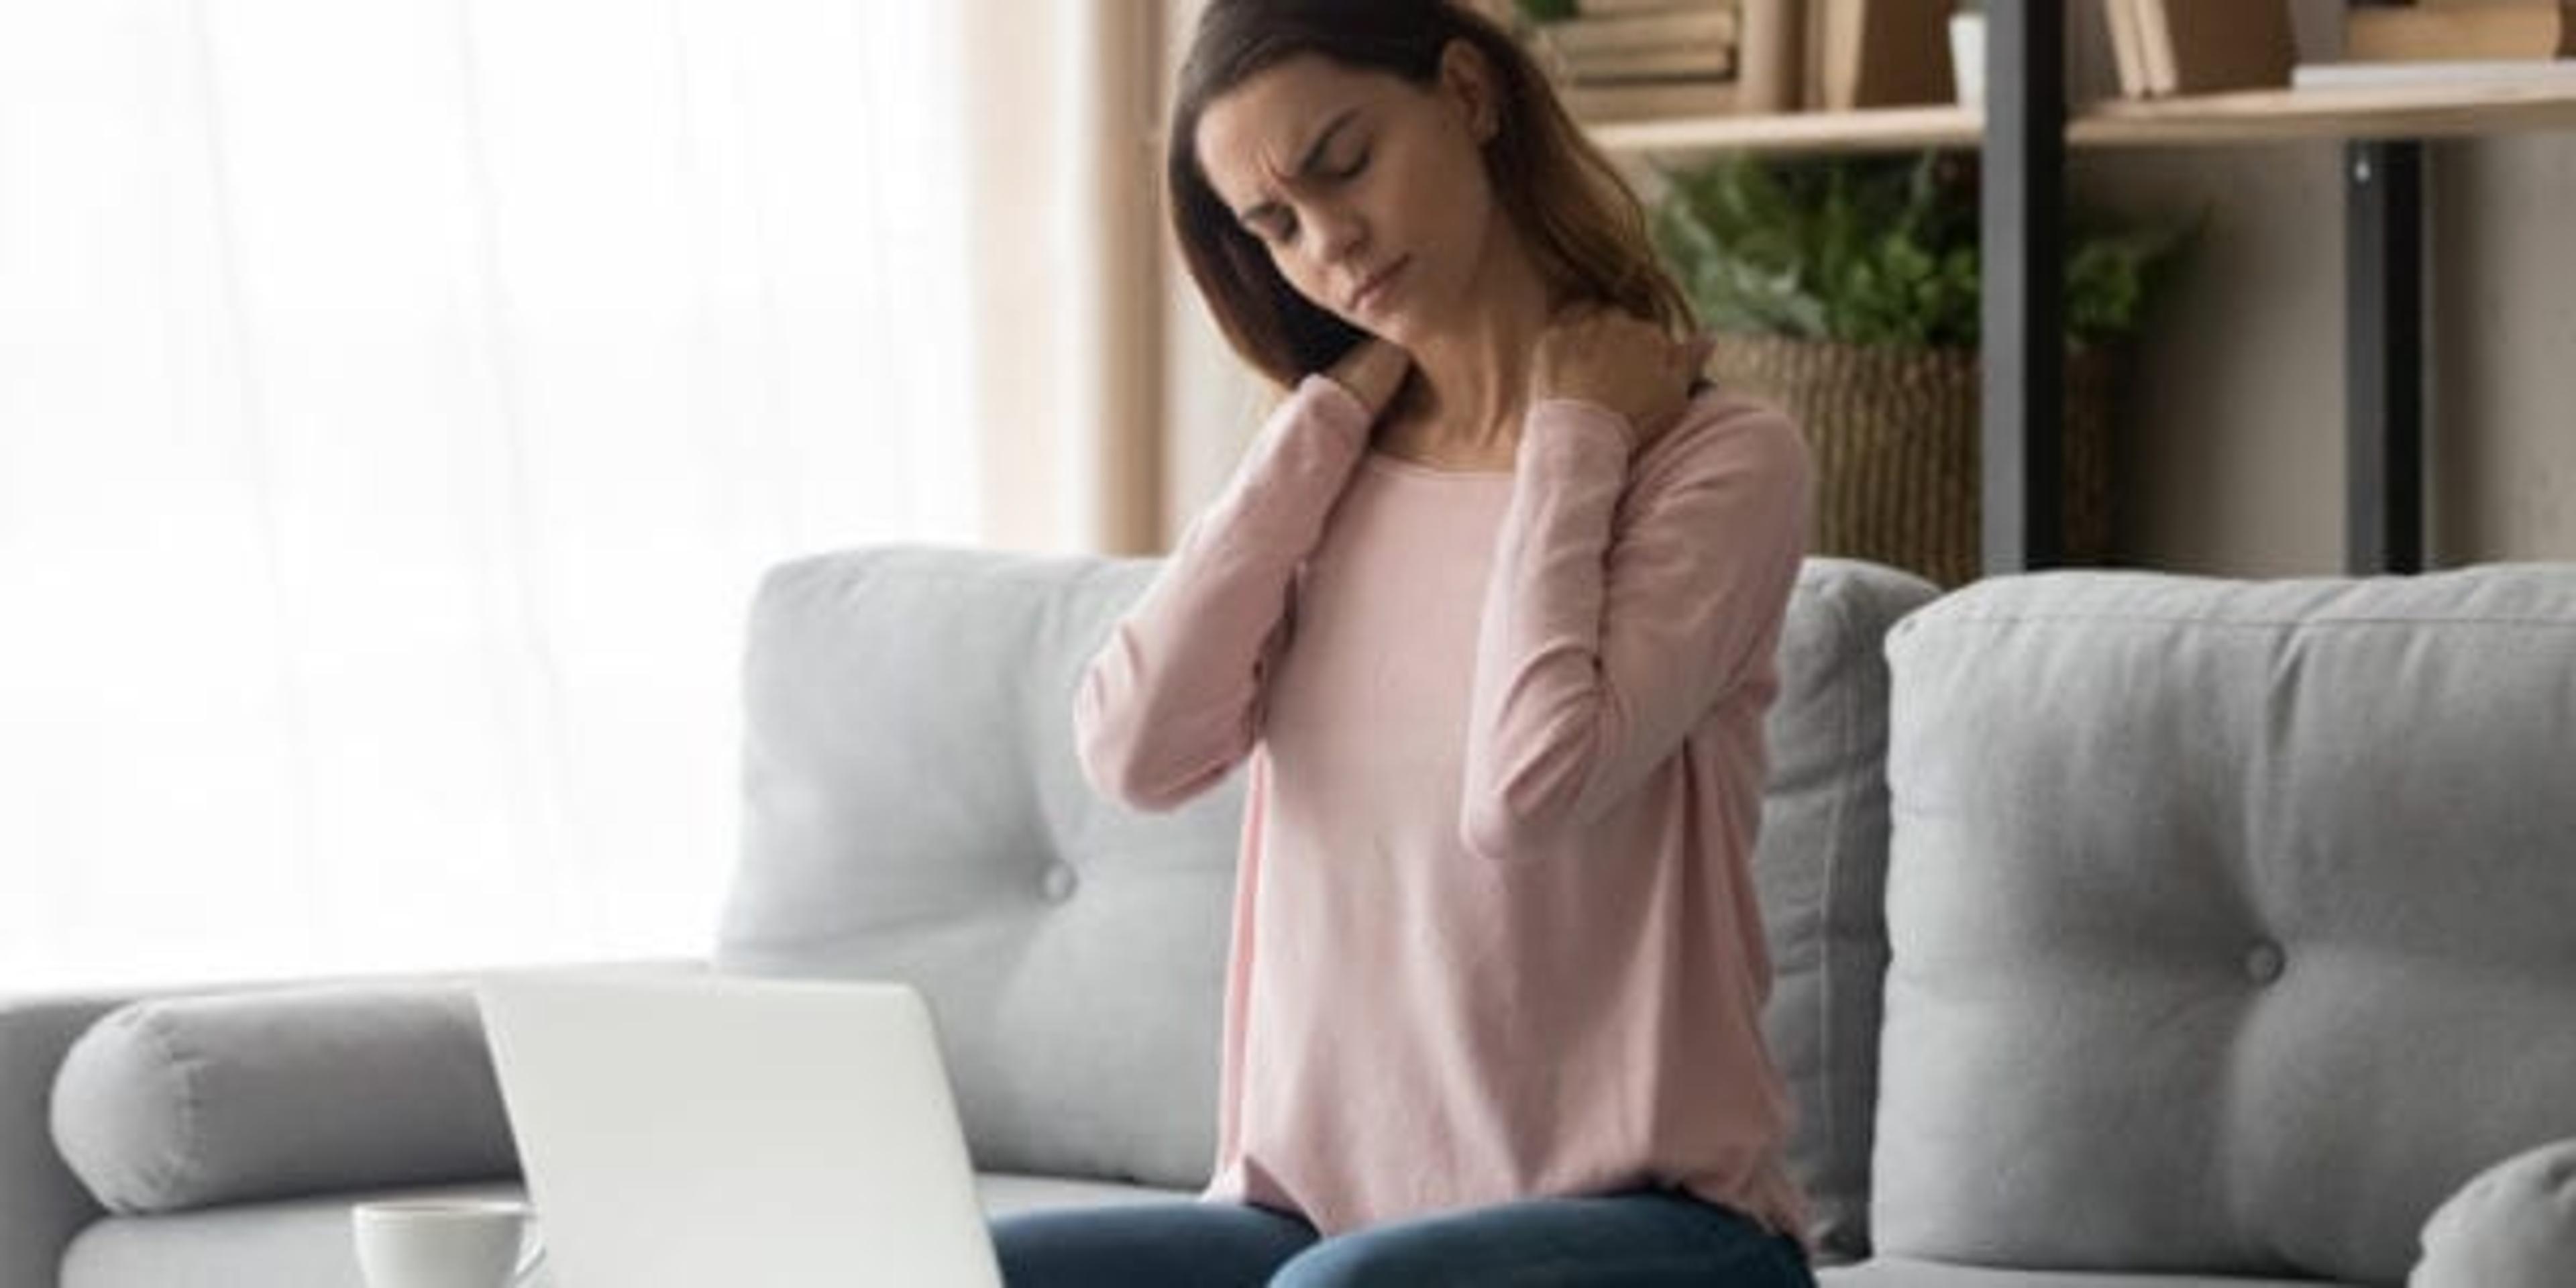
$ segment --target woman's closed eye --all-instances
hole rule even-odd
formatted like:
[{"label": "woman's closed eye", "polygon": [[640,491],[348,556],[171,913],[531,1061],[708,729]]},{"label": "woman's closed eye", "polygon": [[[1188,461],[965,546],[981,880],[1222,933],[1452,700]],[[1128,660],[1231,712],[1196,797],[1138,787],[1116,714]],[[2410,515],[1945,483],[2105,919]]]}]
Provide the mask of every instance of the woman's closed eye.
[{"label": "woman's closed eye", "polygon": [[[1259,229],[1262,240],[1274,246],[1284,246],[1293,240],[1298,229],[1298,223],[1293,215],[1282,213],[1262,221],[1267,226]],[[1318,169],[1314,171],[1318,176],[1335,184],[1350,182],[1365,172],[1372,160],[1372,152],[1364,148],[1350,161],[1337,168]]]}]

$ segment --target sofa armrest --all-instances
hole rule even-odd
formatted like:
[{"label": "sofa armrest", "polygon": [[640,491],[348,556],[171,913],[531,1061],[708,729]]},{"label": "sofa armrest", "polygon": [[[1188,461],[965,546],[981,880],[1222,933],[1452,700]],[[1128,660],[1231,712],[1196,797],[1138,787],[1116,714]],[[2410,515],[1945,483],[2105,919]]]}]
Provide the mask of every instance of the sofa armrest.
[{"label": "sofa armrest", "polygon": [[75,1233],[104,1213],[57,1152],[49,1125],[50,1090],[65,1053],[96,1020],[136,997],[129,995],[93,994],[0,999],[0,1288],[55,1288],[62,1254]]},{"label": "sofa armrest", "polygon": [[[130,1003],[157,999],[246,992],[319,983],[375,984],[469,982],[495,971],[462,971],[414,975],[345,976],[306,981],[268,980],[8,997],[0,995],[0,1288],[56,1288],[62,1254],[79,1231],[106,1213],[59,1153],[52,1125],[52,1092],[67,1053],[99,1020]],[[619,967],[705,969],[705,962],[692,959],[616,963]]]},{"label": "sofa armrest", "polygon": [[2576,1283],[2576,1138],[2534,1148],[2497,1164],[2470,1180],[2435,1212],[2421,1233],[2422,1255],[2408,1279],[2409,1288],[2559,1288]]}]

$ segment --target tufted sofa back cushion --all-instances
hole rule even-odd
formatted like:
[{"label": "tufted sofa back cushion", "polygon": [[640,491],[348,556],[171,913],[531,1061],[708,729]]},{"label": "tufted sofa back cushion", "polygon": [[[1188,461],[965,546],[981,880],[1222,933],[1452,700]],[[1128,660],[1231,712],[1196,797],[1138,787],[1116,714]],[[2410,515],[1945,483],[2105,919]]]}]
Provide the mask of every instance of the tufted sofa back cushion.
[{"label": "tufted sofa back cushion", "polygon": [[[776,568],[757,596],[745,662],[744,844],[715,959],[719,968],[753,973],[907,979],[933,1004],[979,1167],[1196,1187],[1211,1167],[1228,913],[1242,814],[1242,775],[1170,815],[1139,815],[1093,795],[1071,749],[1071,704],[1082,669],[1155,572],[1152,561],[1030,557],[961,550],[878,548],[811,558]],[[1886,856],[1884,632],[1935,592],[1921,580],[1870,565],[1818,558],[1804,567],[1782,632],[1780,692],[1772,712],[1773,779],[1756,866],[1777,980],[1766,1027],[1801,1110],[1790,1163],[1815,1196],[1822,1233],[1847,1252],[1863,1247],[1878,986],[1886,955],[1878,894]]]},{"label": "tufted sofa back cushion", "polygon": [[1765,727],[1770,764],[1754,873],[1774,973],[1764,1017],[1765,1039],[1797,1106],[1789,1147],[1790,1168],[1808,1195],[1812,1234],[1828,1259],[1857,1261],[1871,1252],[1868,1222],[1882,983],[1889,953],[1883,914],[1889,830],[1885,769],[1890,681],[1882,647],[1891,627],[1938,594],[1930,582],[1861,561],[1811,557],[1801,569],[1777,648],[1780,686]]},{"label": "tufted sofa back cushion", "polygon": [[714,954],[717,968],[757,974],[905,979],[930,999],[979,1168],[1194,1185],[1211,1166],[1227,916],[1242,809],[1242,774],[1170,815],[1141,815],[1096,796],[1081,775],[1072,745],[1071,701],[1087,659],[1154,574],[1151,561],[1043,558],[972,551],[890,547],[808,558],[772,570],[754,604],[746,650],[742,856]]},{"label": "tufted sofa back cushion", "polygon": [[2404,1279],[2417,1230],[2444,1196],[2489,1162],[2576,1130],[2576,1124],[2576,566],[2500,566],[2412,579],[2238,583],[2141,574],[2061,573],[1985,581],[1918,613],[1892,635],[1890,936],[1873,1222],[1880,1252],[2004,1267],[2255,1274],[2393,1284]]}]

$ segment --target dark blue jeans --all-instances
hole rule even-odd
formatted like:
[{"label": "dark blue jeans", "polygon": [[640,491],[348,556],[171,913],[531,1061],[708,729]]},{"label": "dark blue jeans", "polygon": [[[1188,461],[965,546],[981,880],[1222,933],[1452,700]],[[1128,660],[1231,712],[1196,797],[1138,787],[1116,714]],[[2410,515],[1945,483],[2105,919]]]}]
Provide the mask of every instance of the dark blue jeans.
[{"label": "dark blue jeans", "polygon": [[1814,1281],[1799,1245],[1728,1209],[1677,1192],[1643,1191],[1602,1197],[1531,1200],[1375,1226],[1326,1240],[1302,1220],[1257,1207],[1193,1202],[1028,1213],[996,1219],[992,1227],[1006,1288],[1489,1288],[1813,1288]]}]

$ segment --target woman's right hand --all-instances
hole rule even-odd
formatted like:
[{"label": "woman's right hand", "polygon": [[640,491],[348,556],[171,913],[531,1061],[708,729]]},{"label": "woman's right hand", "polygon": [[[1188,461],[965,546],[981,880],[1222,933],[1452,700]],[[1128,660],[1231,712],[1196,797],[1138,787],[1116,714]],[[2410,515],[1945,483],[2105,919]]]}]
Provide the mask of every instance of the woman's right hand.
[{"label": "woman's right hand", "polygon": [[1372,420],[1383,414],[1406,379],[1412,364],[1410,356],[1404,349],[1380,337],[1370,336],[1358,342],[1324,374],[1353,394],[1369,409]]}]

